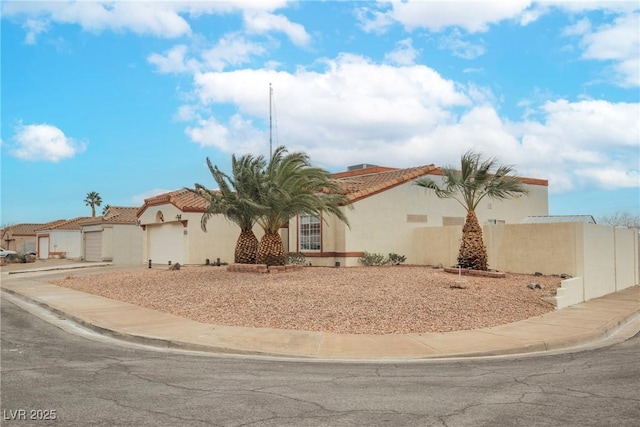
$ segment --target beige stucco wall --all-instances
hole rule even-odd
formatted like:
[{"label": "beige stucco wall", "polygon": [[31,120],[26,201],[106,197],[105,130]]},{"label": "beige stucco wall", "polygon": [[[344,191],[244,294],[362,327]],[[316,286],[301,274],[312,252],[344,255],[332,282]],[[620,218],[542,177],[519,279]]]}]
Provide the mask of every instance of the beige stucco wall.
[{"label": "beige stucco wall", "polygon": [[582,264],[583,255],[577,251],[577,239],[581,238],[582,223],[553,223],[549,224],[522,224],[488,225],[483,226],[483,237],[487,250],[489,267],[497,270],[528,274],[539,272],[546,275],[555,274],[567,274],[573,276],[579,275],[579,268]]},{"label": "beige stucco wall", "polygon": [[443,227],[423,227],[416,230],[413,239],[413,251],[419,260],[418,264],[435,266],[440,264],[443,266],[448,267],[457,265],[457,257],[462,235],[462,226],[445,226]]},{"label": "beige stucco wall", "polygon": [[[185,264],[204,264],[207,258],[213,264],[219,257],[221,262],[233,263],[234,257],[235,245],[241,229],[235,224],[227,220],[221,215],[212,216],[208,221],[206,232],[201,229],[201,223],[202,213],[183,212],[173,205],[169,204],[148,207],[139,218],[141,225],[148,226],[142,233],[142,261],[147,263],[153,242],[149,238],[149,234],[152,228],[165,226],[172,227],[182,227],[182,233],[183,251],[181,261]],[[257,239],[261,238],[263,233],[260,227],[256,225],[254,229]],[[157,222],[157,212],[162,212],[164,222]],[[154,263],[166,263],[164,259],[153,260]],[[180,214],[180,222],[175,218]]]},{"label": "beige stucco wall", "polygon": [[593,224],[583,224],[584,230],[584,262],[582,274],[577,274],[584,277],[584,291],[585,301],[615,292],[616,291],[615,228]]},{"label": "beige stucco wall", "polygon": [[[189,220],[187,229],[189,237],[187,263],[194,264],[204,264],[206,259],[209,259],[212,264],[219,257],[221,262],[234,263],[234,256],[235,246],[241,230],[236,224],[227,220],[221,215],[214,216],[209,219],[207,225],[207,232],[202,231],[201,226],[201,220],[202,214],[188,213]],[[254,232],[258,240],[262,237],[263,233],[261,228],[257,224],[254,228]]]},{"label": "beige stucco wall", "polygon": [[36,236],[13,235],[9,232],[7,232],[1,244],[4,249],[11,250],[15,251],[19,253],[25,252],[31,250],[36,250]]},{"label": "beige stucco wall", "polygon": [[[624,229],[585,223],[552,223],[548,224],[526,224],[484,225],[483,237],[487,250],[489,267],[502,271],[527,274],[538,272],[548,275],[555,274],[568,274],[576,279],[563,282],[563,289],[558,289],[558,296],[566,301],[558,301],[558,308],[599,297],[640,283],[638,233],[637,229]],[[461,227],[424,227],[416,232],[416,252],[422,251],[426,265],[455,265],[461,234]],[[430,251],[431,246],[439,249]]]},{"label": "beige stucco wall", "polygon": [[[615,252],[616,292],[632,286],[636,283],[640,283],[638,276],[638,265],[639,261],[638,252],[638,238],[640,237],[637,229],[630,230],[621,228],[614,229]],[[635,249],[633,251],[629,250],[630,246]]]},{"label": "beige stucco wall", "polygon": [[[464,219],[466,211],[457,201],[450,199],[440,199],[431,191],[408,182],[398,186],[365,198],[353,203],[353,209],[343,208],[352,227],[348,228],[329,216],[323,224],[322,233],[322,251],[326,253],[334,252],[351,254],[365,252],[388,254],[393,253],[406,256],[406,264],[429,264],[427,248],[432,248],[436,245],[416,239],[419,230],[425,227],[442,227],[444,217],[458,217]],[[493,219],[513,223],[519,223],[528,215],[548,215],[547,186],[526,185],[530,192],[529,196],[503,201],[482,200],[476,213],[481,225]],[[331,257],[317,258],[308,253],[309,260],[315,265],[334,265],[334,261],[340,261],[341,265],[352,266],[358,265],[358,257]],[[289,244],[291,248],[298,248],[297,218],[290,220]],[[449,257],[445,257],[442,264],[450,264]],[[443,178],[435,176],[436,181]]]},{"label": "beige stucco wall", "polygon": [[[142,247],[142,229],[136,225],[132,224],[113,224],[112,227],[105,226],[106,235],[103,235],[103,251],[109,251],[114,264],[119,265],[137,265],[144,262]],[[111,233],[111,237],[105,243],[105,237]]]},{"label": "beige stucco wall", "polygon": [[82,254],[82,238],[80,230],[53,230],[49,232],[49,253],[63,252],[66,253],[66,258],[80,258]]}]

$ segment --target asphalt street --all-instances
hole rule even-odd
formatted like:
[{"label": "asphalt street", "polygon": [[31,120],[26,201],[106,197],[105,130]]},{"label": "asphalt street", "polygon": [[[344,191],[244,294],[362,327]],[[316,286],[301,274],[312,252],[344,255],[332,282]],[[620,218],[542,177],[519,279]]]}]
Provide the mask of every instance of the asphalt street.
[{"label": "asphalt street", "polygon": [[507,357],[490,359],[385,363],[345,363],[171,353],[94,339],[64,330],[3,299],[1,305],[1,425],[6,426],[320,426],[636,426],[640,424],[640,335],[615,345],[581,352],[531,357]]}]

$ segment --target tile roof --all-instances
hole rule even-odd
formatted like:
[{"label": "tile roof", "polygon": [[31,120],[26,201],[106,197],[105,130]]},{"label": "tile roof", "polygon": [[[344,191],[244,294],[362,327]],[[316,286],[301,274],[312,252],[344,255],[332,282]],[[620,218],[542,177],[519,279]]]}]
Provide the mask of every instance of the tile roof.
[{"label": "tile roof", "polygon": [[[371,166],[332,174],[332,178],[342,187],[350,202],[354,202],[379,193],[426,175],[442,175],[441,170],[432,164],[405,169],[377,166]],[[184,189],[162,194],[146,199],[144,205],[136,211],[138,217],[150,206],[166,204],[172,204],[184,212],[206,212],[206,200]],[[528,178],[521,178],[522,182],[526,184],[548,186],[548,180]]]},{"label": "tile roof", "polygon": [[394,187],[415,179],[437,171],[437,168],[433,165],[425,165],[425,166],[403,169],[387,168],[375,167],[339,173],[332,176],[342,187],[349,200],[353,202],[387,190]]},{"label": "tile roof", "polygon": [[82,226],[100,224],[135,224],[137,220],[137,212],[139,208],[134,207],[110,206],[105,216],[92,217],[83,220],[78,223]]},{"label": "tile roof", "polygon": [[145,199],[144,205],[137,210],[136,216],[139,217],[148,207],[166,204],[171,204],[175,206],[183,212],[200,212],[204,213],[208,204],[205,199],[194,194],[186,189],[182,189],[162,194],[149,198]]},{"label": "tile roof", "polygon": [[65,222],[67,220],[62,219],[44,223],[27,223],[17,224],[6,227],[3,231],[3,235],[9,233],[14,236],[28,236],[32,235],[35,236],[36,230],[44,227],[48,227]]},{"label": "tile roof", "polygon": [[84,220],[90,219],[93,217],[78,217],[76,218],[55,224],[48,224],[43,227],[36,228],[36,231],[63,230],[81,230],[79,223]]}]

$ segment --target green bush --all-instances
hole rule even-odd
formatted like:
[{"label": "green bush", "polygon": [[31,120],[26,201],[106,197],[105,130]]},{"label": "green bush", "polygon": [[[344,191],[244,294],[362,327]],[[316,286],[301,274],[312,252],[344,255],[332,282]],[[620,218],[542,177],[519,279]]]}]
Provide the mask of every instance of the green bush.
[{"label": "green bush", "polygon": [[406,260],[406,256],[404,256],[397,254],[393,253],[389,253],[387,263],[393,265],[399,265],[405,262]]},{"label": "green bush", "polygon": [[288,252],[286,258],[287,256],[287,264],[304,265],[306,264],[306,259],[305,255],[299,252]]},{"label": "green bush", "polygon": [[389,253],[387,258],[383,254],[377,253],[370,253],[365,251],[362,257],[359,258],[359,263],[365,266],[371,266],[394,265],[400,265],[406,261],[406,257],[404,256],[393,253]]},{"label": "green bush", "polygon": [[370,253],[365,251],[362,257],[359,258],[359,262],[365,266],[378,266],[385,265],[387,261],[383,254],[375,253]]}]

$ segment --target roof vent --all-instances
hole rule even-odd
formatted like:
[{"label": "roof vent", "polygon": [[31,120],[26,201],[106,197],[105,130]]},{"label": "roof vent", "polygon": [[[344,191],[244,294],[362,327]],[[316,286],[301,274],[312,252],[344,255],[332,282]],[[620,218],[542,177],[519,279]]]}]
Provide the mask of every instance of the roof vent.
[{"label": "roof vent", "polygon": [[379,167],[377,165],[364,163],[363,164],[353,165],[354,166],[349,166],[347,170],[350,171],[364,169],[375,167]]}]

